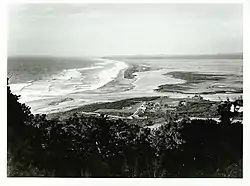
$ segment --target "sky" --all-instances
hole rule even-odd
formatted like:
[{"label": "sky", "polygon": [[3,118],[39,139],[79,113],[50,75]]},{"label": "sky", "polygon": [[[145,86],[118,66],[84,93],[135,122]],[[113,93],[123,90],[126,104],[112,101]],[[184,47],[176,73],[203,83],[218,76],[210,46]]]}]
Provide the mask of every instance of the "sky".
[{"label": "sky", "polygon": [[243,50],[243,31],[242,8],[242,4],[13,4],[9,6],[8,19],[8,56],[28,55],[77,56],[108,56],[113,55],[164,54],[168,55],[189,54],[207,54],[230,53],[241,53]]}]

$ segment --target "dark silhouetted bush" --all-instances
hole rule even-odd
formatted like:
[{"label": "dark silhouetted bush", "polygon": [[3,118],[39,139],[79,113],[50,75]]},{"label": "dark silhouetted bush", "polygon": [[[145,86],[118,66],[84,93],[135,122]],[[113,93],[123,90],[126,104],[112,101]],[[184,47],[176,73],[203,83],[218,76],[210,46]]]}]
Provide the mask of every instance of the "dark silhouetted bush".
[{"label": "dark silhouetted bush", "polygon": [[[186,119],[177,122],[178,118],[174,119],[170,119],[166,116],[164,124],[157,130],[151,130],[147,128],[139,127],[143,125],[129,124],[121,120],[109,120],[103,116],[99,117],[87,116],[75,113],[71,117],[64,119],[47,119],[46,115],[32,115],[28,106],[18,103],[18,96],[12,94],[8,85],[7,89],[8,97],[8,176],[37,176],[60,177],[242,177],[243,128],[241,123],[224,125],[212,120],[192,120]],[[226,106],[226,109],[221,108],[220,112],[225,116],[228,111]],[[222,119],[222,123],[228,122],[228,119]]]}]

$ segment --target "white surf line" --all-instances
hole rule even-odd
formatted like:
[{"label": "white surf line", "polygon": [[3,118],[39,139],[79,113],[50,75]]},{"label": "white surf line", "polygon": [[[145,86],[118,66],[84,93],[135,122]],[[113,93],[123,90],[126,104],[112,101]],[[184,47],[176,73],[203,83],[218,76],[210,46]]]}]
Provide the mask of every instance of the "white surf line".
[{"label": "white surf line", "polygon": [[[105,59],[101,58],[96,60],[102,61],[107,64],[112,63],[115,65],[112,67],[111,68],[111,72],[110,69],[102,71],[98,74],[98,76],[100,79],[101,80],[108,76],[108,78],[106,82],[101,83],[99,87],[95,88],[97,89],[103,87],[114,80],[118,77],[121,71],[129,67],[129,66],[126,62],[122,61],[115,60],[109,59]],[[116,73],[117,74],[112,74],[113,72],[114,70]],[[118,69],[119,71],[116,70]]]},{"label": "white surf line", "polygon": [[50,92],[52,88],[53,85],[52,84],[51,80],[49,80],[50,86],[49,84],[48,91],[49,92]]},{"label": "white surf line", "polygon": [[26,88],[32,85],[33,85],[33,83],[37,80],[32,80],[34,81],[29,82],[29,84],[24,86],[19,90],[20,92],[24,90]]}]

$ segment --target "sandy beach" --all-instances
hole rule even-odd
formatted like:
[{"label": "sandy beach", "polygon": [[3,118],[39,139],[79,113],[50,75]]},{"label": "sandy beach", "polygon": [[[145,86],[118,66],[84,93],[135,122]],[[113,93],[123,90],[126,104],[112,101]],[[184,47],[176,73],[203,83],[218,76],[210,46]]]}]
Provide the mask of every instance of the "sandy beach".
[{"label": "sandy beach", "polygon": [[[145,67],[145,64],[137,65],[136,66],[132,63],[128,63],[127,67],[120,70],[118,76],[108,83],[96,89],[85,91],[80,91],[60,96],[53,95],[44,99],[31,101],[26,104],[30,106],[33,113],[51,113],[65,111],[79,107],[79,106],[84,105],[101,102],[110,102],[124,99],[144,97],[161,96],[168,96],[174,98],[186,98],[194,96],[196,93],[200,93],[204,98],[215,101],[224,100],[228,97],[233,98],[240,96],[243,92],[219,92],[226,89],[222,86],[219,85],[224,85],[228,87],[232,87],[232,90],[238,90],[242,88],[240,84],[232,85],[232,75],[224,74],[222,79],[217,77],[219,73],[213,74],[207,73],[203,75],[198,75],[194,73],[197,81],[191,81],[185,75],[190,72],[181,71],[181,73],[176,72],[176,68],[165,68],[159,65],[152,64]],[[165,86],[164,90],[158,91],[161,86]],[[215,86],[217,82],[217,87],[210,87],[211,82]],[[235,82],[238,79],[234,79]]]}]

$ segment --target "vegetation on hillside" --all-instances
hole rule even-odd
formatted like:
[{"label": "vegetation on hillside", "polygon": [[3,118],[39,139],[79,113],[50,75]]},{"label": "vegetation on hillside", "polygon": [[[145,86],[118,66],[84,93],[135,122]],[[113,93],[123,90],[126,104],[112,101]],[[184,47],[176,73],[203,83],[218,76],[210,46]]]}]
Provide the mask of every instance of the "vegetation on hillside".
[{"label": "vegetation on hillside", "polygon": [[218,110],[222,117],[223,124],[210,120],[194,120],[184,119],[180,121],[175,116],[171,119],[166,118],[163,125],[157,130],[152,130],[121,120],[110,120],[102,116],[98,117],[90,116],[74,113],[69,117],[62,119],[49,119],[44,115],[34,115],[30,113],[30,108],[25,105],[18,102],[18,97],[11,92],[9,86],[7,86],[8,100],[8,172],[8,176],[36,176],[59,177],[242,177],[242,154],[243,145],[242,138],[243,128],[241,123],[231,124],[230,120],[223,118],[229,117],[227,108]]}]

